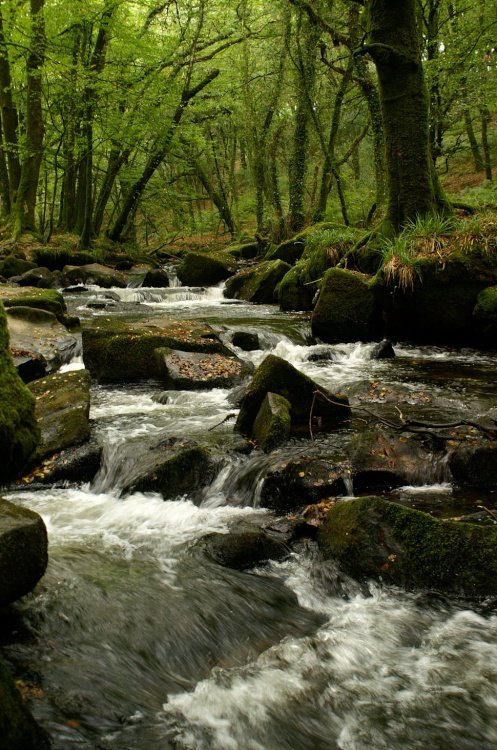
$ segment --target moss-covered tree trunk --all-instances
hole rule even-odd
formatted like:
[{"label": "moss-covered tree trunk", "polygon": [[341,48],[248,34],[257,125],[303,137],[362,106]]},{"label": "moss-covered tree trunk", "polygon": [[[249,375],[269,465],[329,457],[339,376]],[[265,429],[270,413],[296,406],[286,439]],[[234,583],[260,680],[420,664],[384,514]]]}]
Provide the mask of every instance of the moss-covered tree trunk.
[{"label": "moss-covered tree trunk", "polygon": [[435,211],[442,211],[448,208],[434,168],[430,151],[429,126],[429,99],[425,83],[421,55],[420,35],[417,23],[416,0],[369,0],[365,7],[367,26],[366,41],[355,54],[370,54],[377,69],[385,137],[388,198],[387,214],[384,227],[387,232],[398,233],[408,221]]}]

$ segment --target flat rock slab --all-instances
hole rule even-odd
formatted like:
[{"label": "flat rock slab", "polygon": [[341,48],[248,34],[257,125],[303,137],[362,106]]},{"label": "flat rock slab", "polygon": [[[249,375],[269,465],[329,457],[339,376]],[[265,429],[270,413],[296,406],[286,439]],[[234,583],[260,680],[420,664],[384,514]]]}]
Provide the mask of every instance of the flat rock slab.
[{"label": "flat rock slab", "polygon": [[118,288],[125,288],[127,285],[127,278],[126,274],[115,270],[112,268],[96,263],[79,266],[65,266],[63,270],[63,274],[66,281],[71,284],[93,284],[105,288],[117,287]]},{"label": "flat rock slab", "polygon": [[63,373],[57,373],[32,382],[28,386],[36,399],[35,413],[42,433],[42,444],[38,452],[38,460],[70,446],[81,444],[89,439],[90,435],[89,418],[91,377],[85,369]]},{"label": "flat rock slab", "polygon": [[48,562],[47,545],[47,534],[45,525],[41,517],[33,511],[16,505],[0,497],[0,606],[4,606],[20,598],[32,590],[44,574]]},{"label": "flat rock slab", "polygon": [[218,353],[227,356],[233,353],[222,344],[214,330],[208,325],[199,321],[185,320],[178,321],[170,318],[160,317],[128,323],[108,317],[104,317],[83,326],[83,356],[85,365],[93,377],[102,382],[133,382],[153,378],[160,379],[160,367],[155,353],[156,349],[164,348],[183,351],[209,353]]},{"label": "flat rock slab", "polygon": [[156,353],[159,360],[161,372],[169,387],[181,390],[190,390],[212,388],[227,388],[231,387],[243,379],[243,377],[251,372],[251,368],[241,360],[233,356],[229,357],[221,354],[196,353],[158,349]]}]

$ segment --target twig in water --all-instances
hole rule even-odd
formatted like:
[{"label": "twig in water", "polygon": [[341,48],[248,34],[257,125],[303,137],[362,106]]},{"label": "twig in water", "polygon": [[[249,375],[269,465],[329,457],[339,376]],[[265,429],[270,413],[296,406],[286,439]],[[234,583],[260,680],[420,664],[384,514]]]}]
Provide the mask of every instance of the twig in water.
[{"label": "twig in water", "polygon": [[236,417],[236,413],[230,413],[220,422],[214,425],[206,431],[211,431],[215,429],[231,419],[237,418]]}]

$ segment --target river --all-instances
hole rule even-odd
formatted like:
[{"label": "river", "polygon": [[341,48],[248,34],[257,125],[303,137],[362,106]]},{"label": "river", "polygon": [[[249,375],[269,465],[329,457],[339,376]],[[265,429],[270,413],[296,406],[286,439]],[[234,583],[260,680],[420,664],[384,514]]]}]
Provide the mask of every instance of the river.
[{"label": "river", "polygon": [[[51,737],[54,750],[168,750],[397,750],[494,750],[497,746],[497,615],[492,602],[475,607],[428,592],[415,594],[374,584],[361,585],[345,577],[332,562],[322,562],[312,541],[304,541],[288,560],[241,573],[209,563],[195,543],[205,535],[272,521],[270,513],[258,507],[260,481],[271,462],[302,449],[301,440],[269,456],[241,454],[231,450],[239,440],[230,421],[220,424],[234,409],[229,390],[169,393],[167,403],[158,403],[159,383],[93,386],[91,420],[105,451],[103,468],[92,484],[10,492],[5,497],[40,512],[48,528],[50,560],[46,575],[34,593],[19,603],[4,628],[4,651],[35,695],[30,703],[35,716]],[[309,361],[309,353],[324,349],[311,341],[308,316],[224,300],[221,288],[195,290],[173,287],[167,290],[95,290],[66,298],[71,311],[83,318],[105,312],[136,317],[166,312],[176,319],[196,317],[213,325],[227,343],[234,329],[258,332],[262,349],[238,354],[257,365],[270,352],[283,357],[333,391],[347,392],[352,403],[364,403],[381,413],[393,414],[401,393],[403,410],[423,419],[451,419],[493,413],[497,401],[496,356],[477,352],[397,345],[395,360],[371,360],[371,344],[329,346],[330,360]],[[152,493],[120,496],[119,484],[124,446],[148,444],[164,433],[207,442],[223,461],[223,469],[201,496],[164,501]],[[449,508],[472,509],[481,499],[458,491],[441,469],[427,464],[417,484],[395,491],[395,499],[442,514]],[[347,427],[330,436],[318,436],[340,455],[353,430]],[[485,503],[494,508],[496,499],[486,494]]]}]

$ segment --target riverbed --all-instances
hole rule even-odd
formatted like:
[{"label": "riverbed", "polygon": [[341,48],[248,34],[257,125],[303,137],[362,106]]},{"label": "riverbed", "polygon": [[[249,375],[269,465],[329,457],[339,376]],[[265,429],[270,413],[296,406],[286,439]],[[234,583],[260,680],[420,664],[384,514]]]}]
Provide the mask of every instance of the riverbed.
[{"label": "riverbed", "polygon": [[[147,382],[130,385],[93,385],[91,415],[94,431],[104,446],[103,467],[92,484],[10,492],[5,497],[40,512],[48,528],[50,561],[46,575],[34,593],[20,602],[5,635],[5,652],[32,691],[31,709],[52,740],[54,750],[168,750],[366,750],[375,749],[494,750],[497,745],[497,613],[492,602],[474,606],[429,592],[415,594],[373,583],[359,584],[347,578],[333,563],[321,560],[314,542],[305,539],[288,560],[243,573],[223,568],[207,560],[196,544],[204,535],[273,522],[271,514],[259,507],[261,479],[274,461],[302,450],[303,440],[296,440],[273,454],[240,454],[232,417],[236,410],[230,390],[172,391],[158,401],[161,383]],[[212,325],[229,346],[234,330],[258,333],[260,349],[236,354],[257,366],[269,352],[282,357],[332,391],[348,394],[359,421],[361,406],[392,417],[399,408],[414,418],[441,421],[492,415],[497,407],[496,354],[395,344],[395,360],[371,360],[372,345],[358,342],[325,347],[311,338],[308,316],[223,299],[222,287],[195,290],[174,286],[168,289],[91,290],[66,297],[70,312],[84,318],[112,313],[134,319],[159,312],[175,318],[198,318]],[[214,481],[196,497],[183,496],[167,502],[152,493],[122,496],[119,487],[124,445],[151,443],[164,434],[195,439],[216,451],[222,466]],[[453,485],[446,467],[426,463],[414,485],[397,489],[391,498],[442,516],[497,504],[493,495],[469,495]],[[358,423],[304,444],[308,453],[325,442],[329,451],[341,456]],[[330,358],[313,361],[308,355],[326,350]],[[67,366],[83,366],[81,356]]]}]

